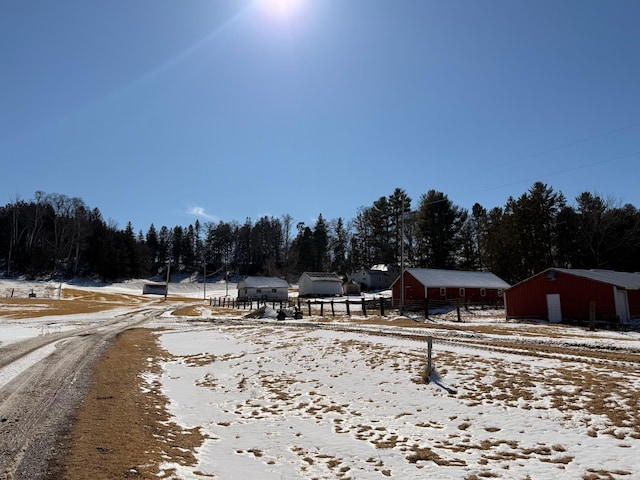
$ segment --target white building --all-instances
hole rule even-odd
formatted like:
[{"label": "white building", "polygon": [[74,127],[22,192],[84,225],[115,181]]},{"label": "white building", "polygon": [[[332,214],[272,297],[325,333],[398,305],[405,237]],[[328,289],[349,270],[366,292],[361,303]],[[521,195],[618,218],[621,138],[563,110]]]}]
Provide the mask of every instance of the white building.
[{"label": "white building", "polygon": [[335,273],[316,272],[304,272],[300,277],[298,282],[299,290],[299,296],[339,296],[343,295],[343,283],[341,278]]},{"label": "white building", "polygon": [[238,291],[238,299],[245,300],[245,299],[264,300],[287,300],[289,292],[289,285],[285,280],[275,277],[265,277],[249,276],[239,282],[237,287]]}]

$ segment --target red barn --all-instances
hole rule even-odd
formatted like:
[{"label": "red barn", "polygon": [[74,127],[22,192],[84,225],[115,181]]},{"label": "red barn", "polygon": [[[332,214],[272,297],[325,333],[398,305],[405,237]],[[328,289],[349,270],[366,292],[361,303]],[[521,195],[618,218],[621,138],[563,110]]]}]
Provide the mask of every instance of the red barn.
[{"label": "red barn", "polygon": [[629,324],[632,318],[640,317],[640,274],[614,271],[550,268],[511,287],[505,291],[506,318],[537,318],[556,323],[565,319],[588,320],[591,306],[595,305],[595,318],[599,320],[610,320],[617,319],[623,324]]},{"label": "red barn", "polygon": [[423,305],[425,300],[447,300],[458,299],[465,303],[496,303],[502,300],[502,292],[510,285],[490,272],[465,271],[432,269],[410,268],[405,270],[402,278],[398,278],[392,285],[393,305],[400,305],[401,286],[404,286],[404,305]]}]

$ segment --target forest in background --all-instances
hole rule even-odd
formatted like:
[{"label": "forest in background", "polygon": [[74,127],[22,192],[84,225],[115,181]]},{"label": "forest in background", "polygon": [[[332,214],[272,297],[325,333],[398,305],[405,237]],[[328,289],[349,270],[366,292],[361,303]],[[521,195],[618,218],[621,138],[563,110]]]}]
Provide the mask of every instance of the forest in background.
[{"label": "forest in background", "polygon": [[429,190],[415,202],[400,188],[359,209],[354,219],[325,219],[321,213],[313,225],[297,222],[288,213],[281,217],[265,216],[254,221],[210,222],[171,227],[150,225],[147,231],[135,231],[130,221],[124,229],[104,220],[98,208],[91,208],[78,198],[38,191],[30,201],[17,199],[0,208],[0,271],[6,276],[26,276],[30,278],[68,278],[83,276],[110,281],[137,278],[164,278],[169,267],[172,272],[207,274],[208,279],[229,275],[268,275],[292,279],[304,271],[330,271],[344,275],[379,264],[399,264],[403,258],[406,266],[443,269],[488,270],[512,284],[550,267],[605,269],[633,272],[640,271],[640,211],[634,206],[589,192],[582,193],[570,204],[562,193],[541,182],[537,182],[518,198],[509,197],[504,206],[488,209],[477,203],[469,210],[456,206],[443,191]]}]

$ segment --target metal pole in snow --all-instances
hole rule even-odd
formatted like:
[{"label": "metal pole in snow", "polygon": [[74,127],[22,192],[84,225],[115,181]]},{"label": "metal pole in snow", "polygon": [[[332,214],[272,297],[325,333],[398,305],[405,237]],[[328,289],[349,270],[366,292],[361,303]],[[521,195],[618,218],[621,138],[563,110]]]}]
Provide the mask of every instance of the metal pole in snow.
[{"label": "metal pole in snow", "polygon": [[427,374],[426,376],[428,382],[429,380],[432,369],[432,337],[428,335],[427,340],[428,351],[427,364]]}]

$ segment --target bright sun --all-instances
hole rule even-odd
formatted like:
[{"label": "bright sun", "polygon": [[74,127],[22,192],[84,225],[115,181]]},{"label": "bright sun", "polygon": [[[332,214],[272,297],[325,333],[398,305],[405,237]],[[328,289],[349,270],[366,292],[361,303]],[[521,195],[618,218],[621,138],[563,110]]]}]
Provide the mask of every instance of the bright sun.
[{"label": "bright sun", "polygon": [[285,19],[294,15],[299,9],[304,1],[305,0],[259,0],[260,7],[268,14],[281,19]]}]

